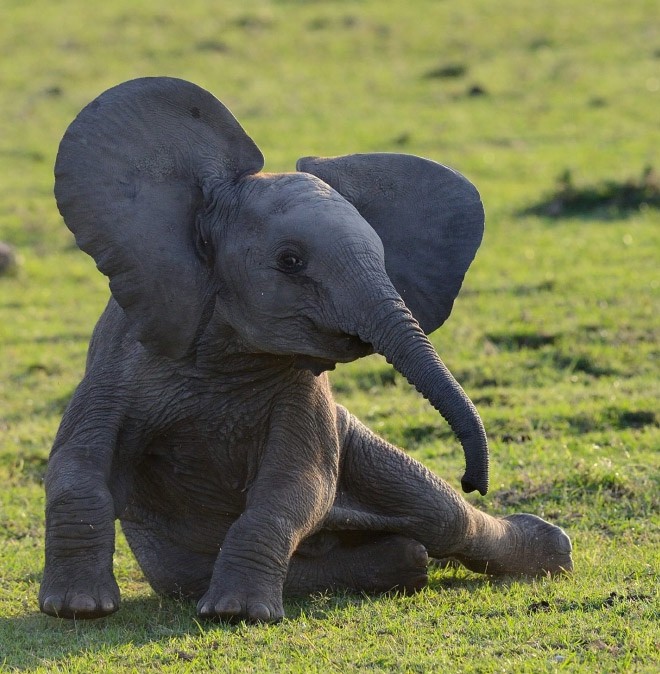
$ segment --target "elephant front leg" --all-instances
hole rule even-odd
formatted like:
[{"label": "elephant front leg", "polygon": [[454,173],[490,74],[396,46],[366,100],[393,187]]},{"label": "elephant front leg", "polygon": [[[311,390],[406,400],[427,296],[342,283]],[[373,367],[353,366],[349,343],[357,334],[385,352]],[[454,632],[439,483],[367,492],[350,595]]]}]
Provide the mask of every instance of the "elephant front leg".
[{"label": "elephant front leg", "polygon": [[114,523],[115,516],[113,500],[97,462],[88,458],[93,452],[93,448],[65,445],[58,448],[51,457],[46,478],[46,530],[45,567],[39,595],[40,609],[49,615],[66,618],[98,618],[112,613],[119,608],[119,590],[112,571],[115,532]]},{"label": "elephant front leg", "polygon": [[243,619],[254,622],[271,622],[280,620],[284,615],[282,596],[283,585],[289,561],[300,535],[294,523],[283,517],[279,518],[260,508],[252,508],[244,513],[228,532],[220,554],[216,562],[209,589],[198,603],[198,614],[204,618],[218,618],[231,621]]},{"label": "elephant front leg", "polygon": [[249,491],[245,510],[228,531],[215,564],[209,590],[197,604],[200,617],[261,622],[274,622],[284,617],[282,594],[290,559],[301,540],[319,527],[331,507],[335,494],[338,470],[339,450],[334,418],[329,418],[328,405],[318,410],[311,403],[307,409],[282,410],[274,417],[270,437],[255,480]]},{"label": "elephant front leg", "polygon": [[[215,564],[209,589],[197,604],[200,617],[233,621],[243,619],[254,622],[273,622],[284,617],[282,594],[290,559],[301,540],[320,524],[331,505],[335,483],[332,476],[315,471],[316,479],[310,482],[303,473],[288,477],[283,470],[278,477],[266,478],[260,484],[253,487],[246,510],[228,531]],[[290,470],[295,471],[296,467],[291,465]]]}]

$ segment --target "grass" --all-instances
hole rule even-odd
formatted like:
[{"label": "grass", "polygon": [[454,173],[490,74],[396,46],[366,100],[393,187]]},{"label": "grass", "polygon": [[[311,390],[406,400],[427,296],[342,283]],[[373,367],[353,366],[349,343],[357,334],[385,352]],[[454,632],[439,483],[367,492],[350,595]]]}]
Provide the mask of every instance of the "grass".
[{"label": "grass", "polygon": [[558,177],[555,191],[538,204],[526,209],[526,213],[550,216],[555,218],[571,216],[594,217],[601,220],[610,217],[623,217],[629,213],[648,208],[660,208],[660,184],[652,166],[646,166],[639,179],[632,178],[622,182],[606,181],[596,185],[576,186],[570,170],[566,170]]},{"label": "grass", "polygon": [[[659,167],[660,130],[657,124],[660,59],[657,8],[649,0],[589,4],[553,0],[532,9],[523,0],[438,2],[247,0],[241,3],[5,0],[0,24],[0,108],[5,132],[0,136],[0,239],[16,248],[18,263],[11,275],[0,276],[0,672],[393,671],[656,671],[660,646],[660,416],[657,185],[644,167]],[[450,320],[433,338],[434,345],[477,404],[492,440],[492,492],[474,500],[490,512],[535,512],[565,527],[575,543],[575,573],[570,578],[522,582],[489,580],[456,568],[433,568],[429,588],[412,597],[317,596],[288,604],[286,621],[276,627],[198,624],[192,605],[159,598],[150,591],[121,537],[115,554],[123,608],[114,617],[89,623],[59,621],[40,615],[35,602],[43,563],[42,481],[48,452],[65,404],[82,374],[89,333],[107,300],[107,285],[92,263],[74,247],[52,201],[52,166],[59,139],[76,112],[103,89],[132,77],[155,74],[181,76],[205,86],[229,105],[266,154],[267,170],[291,170],[298,155],[399,150],[429,156],[464,171],[480,188],[488,214],[486,237]],[[435,412],[377,356],[338,369],[332,376],[337,397],[373,429],[409,450],[456,486],[462,468],[462,452]],[[627,184],[656,190],[623,209],[616,198]],[[561,197],[560,212],[546,210]]]}]

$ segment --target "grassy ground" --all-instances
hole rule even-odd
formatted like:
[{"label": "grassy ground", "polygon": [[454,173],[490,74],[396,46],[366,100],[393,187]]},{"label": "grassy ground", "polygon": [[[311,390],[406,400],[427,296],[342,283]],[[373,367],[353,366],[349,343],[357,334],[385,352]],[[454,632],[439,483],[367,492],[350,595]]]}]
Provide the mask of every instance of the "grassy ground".
[{"label": "grassy ground", "polygon": [[[651,0],[527,3],[522,0],[447,2],[245,0],[239,3],[141,1],[3,0],[0,27],[0,239],[16,246],[20,264],[0,283],[0,671],[79,672],[112,671],[438,671],[656,671],[660,646],[658,582],[660,565],[660,425],[658,372],[660,216],[657,209],[657,173],[660,169],[658,8]],[[477,502],[493,514],[533,511],[565,527],[575,543],[575,572],[570,578],[532,582],[492,581],[459,569],[433,569],[429,588],[414,597],[319,596],[287,605],[288,619],[276,627],[198,624],[192,606],[153,596],[121,538],[115,562],[124,604],[116,616],[91,623],[62,622],[38,614],[36,598],[43,560],[42,477],[49,447],[65,404],[81,375],[89,333],[107,298],[107,283],[73,244],[52,200],[52,166],[59,138],[77,111],[103,89],[131,77],[156,74],[186,77],[210,89],[232,109],[266,154],[268,170],[291,170],[298,155],[400,150],[428,156],[459,168],[479,186],[488,212],[487,235],[450,321],[433,338],[440,353],[477,404],[492,440],[492,492]],[[431,409],[382,360],[374,357],[340,368],[333,376],[337,397],[371,426],[457,485],[463,461],[459,446]]]}]

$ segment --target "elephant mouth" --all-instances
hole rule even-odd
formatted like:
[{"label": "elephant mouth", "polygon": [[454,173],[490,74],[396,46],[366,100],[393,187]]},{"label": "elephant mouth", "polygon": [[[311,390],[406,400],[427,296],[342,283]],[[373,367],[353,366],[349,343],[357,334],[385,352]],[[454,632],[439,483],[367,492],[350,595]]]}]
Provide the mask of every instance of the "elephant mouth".
[{"label": "elephant mouth", "polygon": [[356,336],[342,333],[339,337],[335,337],[334,342],[330,348],[325,347],[320,350],[325,352],[323,356],[304,354],[295,354],[293,366],[297,369],[307,369],[317,376],[325,371],[334,370],[338,362],[350,362],[367,355],[374,353],[374,347],[369,343],[365,342]]},{"label": "elephant mouth", "polygon": [[301,355],[294,356],[293,367],[300,370],[310,370],[316,377],[326,371],[334,370],[336,366],[336,362],[331,360],[324,359],[311,356]]},{"label": "elephant mouth", "polygon": [[359,337],[357,335],[345,334],[342,338],[347,359],[345,362],[349,362],[358,358],[374,353],[374,348],[372,344],[364,341]]}]

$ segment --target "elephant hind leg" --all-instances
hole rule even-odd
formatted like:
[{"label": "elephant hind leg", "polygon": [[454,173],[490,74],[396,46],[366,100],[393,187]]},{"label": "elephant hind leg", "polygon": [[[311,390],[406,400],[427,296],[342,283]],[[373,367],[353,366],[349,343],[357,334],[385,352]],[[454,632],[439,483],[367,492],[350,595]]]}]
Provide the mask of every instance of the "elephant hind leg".
[{"label": "elephant hind leg", "polygon": [[155,592],[172,597],[198,599],[208,590],[215,560],[218,553],[193,551],[168,535],[167,528],[130,521],[122,521],[122,529],[144,575]]},{"label": "elephant hind leg", "polygon": [[475,508],[448,484],[405,453],[374,434],[342,408],[338,407],[338,429],[343,440],[343,458],[337,499],[324,525],[331,529],[355,528],[393,532],[411,537],[423,544],[432,558],[454,557],[471,570],[496,575],[539,575],[572,570],[570,539],[562,529],[533,515],[519,514],[502,518],[494,517]]},{"label": "elephant hind leg", "polygon": [[339,532],[321,531],[303,542],[291,559],[284,587],[284,594],[295,596],[331,590],[346,590],[355,592],[378,593],[391,591],[412,592],[419,590],[427,584],[428,555],[425,548],[417,541],[401,535],[362,531],[347,531]]},{"label": "elephant hind leg", "polygon": [[[335,532],[321,531],[302,542],[291,560],[284,586],[284,594],[291,596],[299,596],[317,592],[337,590],[377,593],[393,590],[413,592],[426,586],[428,558],[425,548],[414,540],[399,535],[357,531]],[[217,553],[193,551],[176,542],[161,529],[125,520],[121,526],[147,580],[157,593],[178,598],[199,599],[208,591]]]}]

